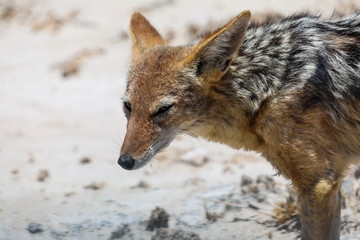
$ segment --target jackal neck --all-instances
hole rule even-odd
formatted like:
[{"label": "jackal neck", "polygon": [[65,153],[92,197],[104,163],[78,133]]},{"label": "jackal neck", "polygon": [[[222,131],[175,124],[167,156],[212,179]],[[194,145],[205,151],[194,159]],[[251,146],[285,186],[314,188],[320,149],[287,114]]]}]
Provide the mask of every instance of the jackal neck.
[{"label": "jackal neck", "polygon": [[263,144],[262,138],[256,132],[256,117],[262,110],[266,102],[270,100],[283,85],[290,58],[292,47],[289,42],[290,37],[285,30],[270,34],[262,26],[254,28],[250,26],[246,37],[241,47],[231,65],[228,72],[224,75],[220,81],[214,83],[209,87],[206,101],[207,105],[204,120],[206,122],[199,131],[200,135],[210,140],[223,143],[237,149],[242,148],[250,150],[259,150]]},{"label": "jackal neck", "polygon": [[[235,148],[244,148],[252,150],[256,150],[264,144],[262,140],[268,138],[260,134],[270,134],[260,130],[260,124],[265,128],[269,119],[266,116],[270,108],[275,109],[282,105],[287,110],[294,108],[298,109],[296,113],[300,115],[313,106],[321,103],[323,107],[333,119],[338,118],[340,112],[344,112],[338,105],[334,107],[332,104],[349,98],[350,86],[359,86],[359,40],[359,12],[350,17],[341,21],[322,21],[317,17],[306,15],[298,15],[283,19],[272,20],[260,25],[250,25],[243,43],[232,62],[227,73],[218,81],[209,86],[209,92],[206,99],[207,104],[203,119],[205,123],[199,133],[206,138],[229,145]],[[342,69],[343,73],[338,72],[337,69]],[[353,94],[356,99],[359,95]],[[290,117],[282,114],[284,118]]]}]

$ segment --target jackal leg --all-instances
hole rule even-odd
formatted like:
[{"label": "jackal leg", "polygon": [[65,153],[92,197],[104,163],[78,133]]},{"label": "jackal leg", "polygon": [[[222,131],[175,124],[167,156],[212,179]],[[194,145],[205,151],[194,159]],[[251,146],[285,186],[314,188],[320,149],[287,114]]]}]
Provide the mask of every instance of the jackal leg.
[{"label": "jackal leg", "polygon": [[320,180],[311,191],[300,191],[299,196],[301,211],[301,226],[302,224],[301,235],[303,240],[339,240],[340,238],[341,209],[340,180],[334,181]]}]

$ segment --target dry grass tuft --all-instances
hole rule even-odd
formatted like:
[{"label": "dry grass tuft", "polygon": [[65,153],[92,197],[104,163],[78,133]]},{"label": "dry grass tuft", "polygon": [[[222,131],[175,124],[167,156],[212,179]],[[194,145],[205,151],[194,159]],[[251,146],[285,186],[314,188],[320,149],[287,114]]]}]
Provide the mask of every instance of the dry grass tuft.
[{"label": "dry grass tuft", "polygon": [[94,182],[90,184],[83,187],[86,189],[97,190],[103,189],[105,187],[105,183],[103,182]]},{"label": "dry grass tuft", "polygon": [[59,16],[56,14],[52,12],[48,12],[43,19],[35,21],[32,25],[32,29],[35,31],[42,31],[47,30],[53,32],[53,33],[58,31],[65,25],[75,20],[76,20],[77,16],[78,16],[79,12],[78,10],[72,10],[64,16]]},{"label": "dry grass tuft", "polygon": [[10,1],[8,2],[4,2],[0,1],[0,23],[8,23],[15,22],[21,25],[29,27],[35,31],[49,31],[53,33],[57,32],[61,29],[66,25],[72,22],[76,21],[79,14],[79,10],[70,10],[67,14],[63,15],[59,15],[51,11],[43,12],[39,11],[35,11],[30,5],[22,4],[16,4]]},{"label": "dry grass tuft", "polygon": [[42,169],[38,172],[37,179],[39,182],[43,182],[50,176],[48,170],[46,169]]},{"label": "dry grass tuft", "polygon": [[275,222],[276,226],[280,229],[285,229],[290,230],[296,228],[296,229],[300,229],[300,209],[297,203],[297,198],[295,193],[293,189],[288,188],[288,194],[285,201],[276,203],[276,205],[273,211],[274,213],[273,218],[275,218],[276,224]]},{"label": "dry grass tuft", "polygon": [[64,78],[68,78],[77,75],[80,71],[81,67],[83,66],[86,61],[98,55],[104,54],[104,50],[102,48],[98,48],[96,49],[92,49],[90,50],[86,49],[79,52],[67,60],[57,65],[56,67],[59,68],[61,73]]}]

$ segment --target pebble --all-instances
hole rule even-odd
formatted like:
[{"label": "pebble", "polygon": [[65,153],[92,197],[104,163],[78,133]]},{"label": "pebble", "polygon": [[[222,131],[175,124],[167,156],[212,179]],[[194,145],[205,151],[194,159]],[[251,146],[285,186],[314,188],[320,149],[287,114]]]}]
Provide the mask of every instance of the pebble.
[{"label": "pebble", "polygon": [[176,230],[161,228],[156,231],[156,234],[151,237],[151,240],[201,240],[198,234],[197,234],[193,232],[180,230]]},{"label": "pebble", "polygon": [[168,223],[169,215],[163,208],[157,207],[153,210],[152,209],[151,215],[148,221],[146,228],[147,231],[152,231],[158,228],[166,228],[168,227]]},{"label": "pebble", "polygon": [[252,184],[253,182],[252,178],[246,175],[242,175],[241,178],[241,186],[246,186]]},{"label": "pebble", "polygon": [[124,239],[134,239],[134,236],[131,232],[131,230],[128,224],[124,224],[120,226],[119,226],[116,230],[112,232],[110,237],[109,240]]},{"label": "pebble", "polygon": [[37,223],[33,223],[35,222],[31,223],[30,223],[27,228],[27,229],[30,233],[35,234],[43,232],[44,230],[41,224]]}]

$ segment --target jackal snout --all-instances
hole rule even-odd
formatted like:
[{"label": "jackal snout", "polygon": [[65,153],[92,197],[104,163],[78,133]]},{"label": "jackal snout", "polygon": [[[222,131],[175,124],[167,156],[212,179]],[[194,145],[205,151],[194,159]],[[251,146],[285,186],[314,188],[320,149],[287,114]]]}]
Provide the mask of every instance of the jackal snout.
[{"label": "jackal snout", "polygon": [[[127,132],[124,139],[121,150],[119,159],[118,160],[118,164],[122,167],[127,170],[133,170],[139,168],[145,164],[151,154],[153,147],[153,143],[157,140],[158,135],[154,129],[150,128],[152,124],[150,120],[147,118],[145,113],[141,111],[127,107],[125,102],[124,110],[128,119]],[[139,117],[140,114],[143,117]]]},{"label": "jackal snout", "polygon": [[127,170],[132,170],[135,164],[135,160],[130,156],[128,154],[124,154],[120,156],[118,160],[118,164],[123,168]]},{"label": "jackal snout", "polygon": [[288,18],[273,18],[261,23],[248,25],[251,13],[245,10],[223,27],[200,39],[184,46],[168,46],[162,37],[140,13],[133,13],[130,24],[130,31],[133,42],[132,59],[124,100],[124,110],[128,120],[127,131],[118,163],[125,169],[132,170],[144,166],[156,153],[165,148],[178,133],[185,133],[228,145],[236,149],[243,148],[259,152],[270,161],[279,172],[291,180],[298,193],[301,211],[302,239],[340,239],[341,207],[340,185],[348,166],[360,157],[360,12],[341,20],[325,20],[306,14],[295,15]]}]

